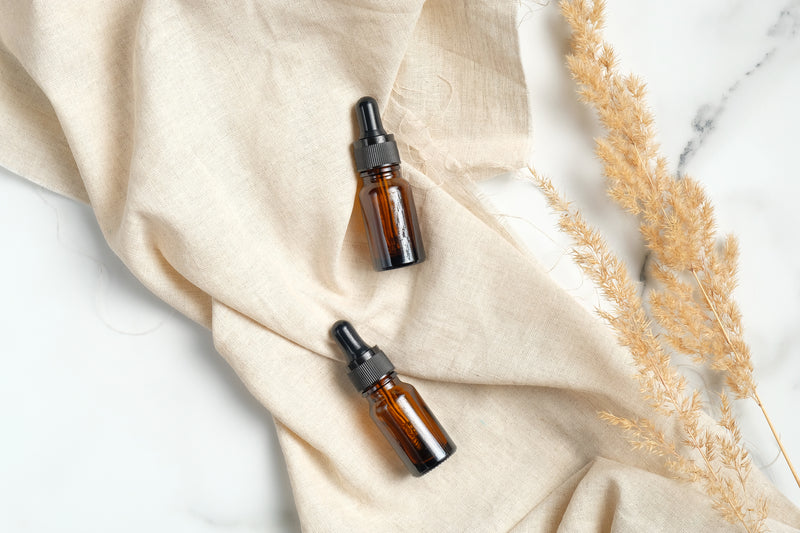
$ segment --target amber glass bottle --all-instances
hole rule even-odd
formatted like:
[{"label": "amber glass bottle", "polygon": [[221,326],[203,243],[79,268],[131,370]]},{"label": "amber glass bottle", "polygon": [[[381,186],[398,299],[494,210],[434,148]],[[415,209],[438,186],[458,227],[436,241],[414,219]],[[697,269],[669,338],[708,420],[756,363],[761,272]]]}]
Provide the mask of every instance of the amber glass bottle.
[{"label": "amber glass bottle", "polygon": [[413,386],[400,380],[387,356],[376,346],[368,347],[349,322],[340,321],[333,325],[331,333],[348,357],[348,376],[353,384],[370,402],[370,415],[410,472],[415,476],[421,476],[439,465],[455,452],[456,447]]},{"label": "amber glass bottle", "polygon": [[374,268],[379,271],[393,269],[418,263],[426,259],[410,184],[401,175],[399,154],[393,134],[387,134],[382,125],[377,104],[374,98],[364,97],[357,102],[356,111],[361,137],[353,144],[357,169],[362,179],[362,186],[358,196],[366,231]]}]

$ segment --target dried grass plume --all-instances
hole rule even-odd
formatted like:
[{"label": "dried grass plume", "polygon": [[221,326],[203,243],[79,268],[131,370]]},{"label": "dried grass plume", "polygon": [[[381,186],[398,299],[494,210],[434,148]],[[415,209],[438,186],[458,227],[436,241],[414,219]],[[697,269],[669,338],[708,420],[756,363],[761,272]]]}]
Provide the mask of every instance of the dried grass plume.
[{"label": "dried grass plume", "polygon": [[751,399],[760,406],[796,480],[800,482],[758,395],[748,344],[744,341],[740,310],[731,295],[736,285],[738,246],[734,237],[717,238],[713,207],[700,184],[688,176],[673,177],[656,141],[653,117],[646,104],[644,83],[634,75],[620,75],[614,50],[601,36],[605,6],[604,1],[561,0],[561,10],[572,30],[572,46],[567,61],[582,100],[594,107],[606,133],[596,144],[596,154],[602,163],[610,197],[638,220],[650,257],[649,272],[657,287],[648,294],[649,315],[623,263],[611,252],[603,238],[557,192],[551,183],[531,169],[533,179],[544,193],[551,207],[560,215],[559,227],[574,240],[574,260],[602,291],[612,310],[599,312],[615,332],[620,343],[629,349],[636,367],[641,392],[655,411],[676,422],[682,433],[679,442],[671,441],[652,419],[633,420],[602,412],[601,417],[626,431],[634,447],[663,457],[667,467],[678,477],[702,485],[716,509],[732,524],[738,524],[748,531],[764,531],[768,504],[747,484],[752,465],[735,420],[728,395],[723,392],[718,401],[719,418],[712,425],[703,421],[703,395],[690,387],[671,363],[670,352],[680,352],[721,373],[730,392],[736,399]]}]

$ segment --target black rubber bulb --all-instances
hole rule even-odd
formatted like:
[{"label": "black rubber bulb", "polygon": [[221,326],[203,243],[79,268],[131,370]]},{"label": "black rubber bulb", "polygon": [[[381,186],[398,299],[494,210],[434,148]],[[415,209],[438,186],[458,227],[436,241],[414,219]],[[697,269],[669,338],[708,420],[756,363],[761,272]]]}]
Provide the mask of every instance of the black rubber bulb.
[{"label": "black rubber bulb", "polygon": [[350,363],[358,357],[371,350],[370,349],[349,322],[344,320],[340,320],[334,324],[331,330],[332,335],[347,356]]},{"label": "black rubber bulb", "polygon": [[360,131],[361,139],[387,135],[383,127],[377,102],[374,98],[367,96],[360,99],[356,105],[356,112]]}]

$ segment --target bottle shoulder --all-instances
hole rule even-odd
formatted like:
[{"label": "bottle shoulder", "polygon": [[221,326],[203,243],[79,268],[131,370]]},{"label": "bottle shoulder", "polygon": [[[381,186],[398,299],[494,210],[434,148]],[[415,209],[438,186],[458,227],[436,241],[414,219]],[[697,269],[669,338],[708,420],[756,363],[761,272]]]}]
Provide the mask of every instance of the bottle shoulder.
[{"label": "bottle shoulder", "polygon": [[407,398],[413,401],[417,398],[418,394],[416,390],[411,384],[404,382],[397,378],[385,381],[380,387],[373,388],[370,392],[365,395],[373,405],[382,405],[391,402],[395,402],[403,398]]},{"label": "bottle shoulder", "polygon": [[391,178],[387,179],[381,179],[370,181],[365,180],[358,193],[361,198],[368,198],[378,196],[383,196],[398,195],[401,197],[405,197],[409,195],[410,187],[409,183],[403,178]]},{"label": "bottle shoulder", "polygon": [[386,181],[408,183],[403,176],[400,165],[387,165],[374,168],[358,173],[365,185],[366,184],[372,182]]}]

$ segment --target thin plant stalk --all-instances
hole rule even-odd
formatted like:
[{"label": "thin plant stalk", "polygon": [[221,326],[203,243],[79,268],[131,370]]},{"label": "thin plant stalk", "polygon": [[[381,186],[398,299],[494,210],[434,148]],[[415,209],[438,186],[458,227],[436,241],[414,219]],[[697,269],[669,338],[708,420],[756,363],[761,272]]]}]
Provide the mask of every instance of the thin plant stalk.
[{"label": "thin plant stalk", "polygon": [[[757,404],[768,424],[774,438],[798,487],[800,487],[800,479],[769,415],[763,403],[760,398],[756,389],[753,389],[751,397]],[[736,350],[723,324],[721,319],[703,286],[695,270],[691,270],[693,277],[703,294],[708,306],[712,310],[717,324],[724,336],[732,352],[736,353]]]}]

